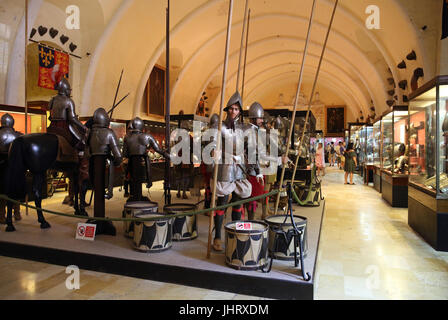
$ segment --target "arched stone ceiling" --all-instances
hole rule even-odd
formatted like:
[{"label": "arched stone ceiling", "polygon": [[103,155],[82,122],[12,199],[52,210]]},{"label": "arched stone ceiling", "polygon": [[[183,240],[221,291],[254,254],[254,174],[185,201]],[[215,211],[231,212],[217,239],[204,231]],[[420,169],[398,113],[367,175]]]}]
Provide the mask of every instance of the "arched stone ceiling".
[{"label": "arched stone ceiling", "polygon": [[[436,62],[407,13],[403,0],[377,0],[374,4],[380,8],[380,30],[368,30],[365,25],[367,6],[372,4],[370,0],[340,0],[319,76],[318,84],[322,91],[328,89],[345,101],[352,115],[368,112],[372,99],[378,114],[386,109],[387,91],[391,88],[386,79],[392,76],[396,83],[406,78],[409,82],[414,66],[424,67],[426,80],[434,76]],[[102,23],[108,23],[95,31],[101,31],[101,36],[91,47],[95,48],[88,64],[88,69],[83,77],[82,104],[81,115],[91,114],[96,106],[109,105],[114,93],[120,72],[124,68],[125,72],[120,91],[131,93],[124,105],[117,113],[117,117],[126,118],[140,114],[144,88],[150,72],[165,50],[165,16],[166,2],[158,0],[97,0],[103,11]],[[301,63],[312,0],[249,0],[251,15],[245,86],[246,99],[269,101],[282,90],[297,83]],[[194,112],[200,96],[207,87],[221,83],[227,20],[228,1],[220,0],[171,0],[171,47],[179,50],[183,63],[178,70],[171,70],[171,107],[173,113],[183,110],[190,113]],[[303,87],[311,88],[334,2],[333,0],[317,0],[306,67]],[[234,0],[226,98],[235,90],[245,0]],[[403,70],[397,68],[397,64],[412,50],[416,51],[418,59],[411,67]],[[209,102],[209,106],[214,105],[219,95]],[[288,76],[280,76],[287,71]]]}]

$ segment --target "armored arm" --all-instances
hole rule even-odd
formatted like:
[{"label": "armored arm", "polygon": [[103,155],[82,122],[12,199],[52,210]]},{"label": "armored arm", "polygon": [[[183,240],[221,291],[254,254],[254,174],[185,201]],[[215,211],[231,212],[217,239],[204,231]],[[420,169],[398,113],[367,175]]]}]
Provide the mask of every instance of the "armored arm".
[{"label": "armored arm", "polygon": [[108,129],[110,130],[109,137],[109,142],[110,150],[113,156],[115,166],[119,166],[121,164],[122,160],[122,155],[119,149],[118,144],[118,140],[115,134],[112,130]]},{"label": "armored arm", "polygon": [[80,122],[77,117],[75,113],[75,105],[73,101],[74,100],[69,99],[69,101],[67,109],[67,116],[70,123],[76,125],[81,131],[84,135],[88,130],[87,127]]},{"label": "armored arm", "polygon": [[170,159],[170,156],[166,151],[162,150],[153,136],[147,133],[146,132],[146,137],[148,144],[147,142],[148,147],[152,148],[158,153],[162,155],[167,159]]}]

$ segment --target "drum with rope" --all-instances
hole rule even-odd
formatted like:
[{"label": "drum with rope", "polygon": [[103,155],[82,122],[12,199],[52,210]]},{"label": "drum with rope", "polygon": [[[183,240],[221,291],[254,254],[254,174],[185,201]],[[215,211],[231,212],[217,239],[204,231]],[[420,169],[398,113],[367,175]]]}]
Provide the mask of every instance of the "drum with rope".
[{"label": "drum with rope", "polygon": [[134,226],[134,235],[133,239],[134,245],[134,249],[138,251],[151,253],[164,251],[170,249],[172,246],[172,225],[174,220],[171,216],[164,213],[143,213],[135,215],[135,218],[158,218],[157,220],[145,221],[135,221]]},{"label": "drum with rope", "polygon": [[[191,215],[183,216],[174,218],[173,227],[173,241],[186,241],[195,239],[198,237],[197,220],[197,215],[193,214]],[[198,210],[196,204],[182,203],[177,203],[175,204],[168,204],[163,207],[163,211],[167,213],[174,214],[189,212]]]},{"label": "drum with rope", "polygon": [[[150,201],[133,201],[125,204],[124,209],[122,213],[122,218],[134,218],[136,214],[149,213],[154,213],[158,211],[158,203]],[[134,222],[130,221],[123,221],[124,225],[124,234],[126,237],[133,238],[134,236]]]}]

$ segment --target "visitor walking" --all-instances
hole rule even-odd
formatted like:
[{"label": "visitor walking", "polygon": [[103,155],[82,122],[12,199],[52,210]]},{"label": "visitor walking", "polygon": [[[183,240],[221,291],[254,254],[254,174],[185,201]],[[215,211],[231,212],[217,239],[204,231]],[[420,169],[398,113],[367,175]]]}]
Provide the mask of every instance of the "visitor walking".
[{"label": "visitor walking", "polygon": [[[345,163],[344,168],[345,174],[344,178],[345,180],[345,184],[347,184],[354,185],[353,180],[354,171],[355,171],[357,164],[357,160],[356,153],[353,148],[353,144],[354,143],[350,142],[347,147],[347,149],[344,153],[345,159]],[[350,183],[347,183],[347,179],[350,174]]]},{"label": "visitor walking", "polygon": [[320,142],[316,151],[315,160],[315,164],[317,168],[317,176],[319,176],[319,172],[322,171],[322,176],[325,176],[325,153],[322,142],[321,144]]}]

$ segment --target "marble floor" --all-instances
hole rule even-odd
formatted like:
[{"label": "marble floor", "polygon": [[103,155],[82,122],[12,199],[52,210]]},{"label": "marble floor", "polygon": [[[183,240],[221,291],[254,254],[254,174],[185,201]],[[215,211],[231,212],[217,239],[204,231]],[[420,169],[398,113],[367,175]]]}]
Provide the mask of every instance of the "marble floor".
[{"label": "marble floor", "polygon": [[[392,299],[396,300],[417,299],[448,299],[448,253],[438,252],[433,249],[407,225],[407,209],[391,208],[371,186],[363,186],[360,176],[355,176],[355,186],[343,184],[343,172],[333,167],[327,167],[326,174],[323,178],[323,192],[326,199],[326,206],[322,228],[316,272],[315,299],[343,300],[348,299]],[[203,289],[84,270],[80,270],[80,289],[67,289],[66,282],[70,282],[71,273],[66,273],[66,267],[0,256],[0,299],[51,299],[64,300],[69,299],[92,300],[101,299],[112,300],[116,299],[185,300],[257,300],[262,298]],[[45,200],[51,202],[61,201],[65,193],[56,193],[52,198]],[[162,187],[155,183],[153,188]]]}]

